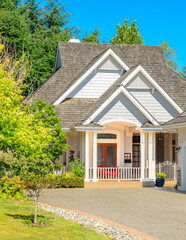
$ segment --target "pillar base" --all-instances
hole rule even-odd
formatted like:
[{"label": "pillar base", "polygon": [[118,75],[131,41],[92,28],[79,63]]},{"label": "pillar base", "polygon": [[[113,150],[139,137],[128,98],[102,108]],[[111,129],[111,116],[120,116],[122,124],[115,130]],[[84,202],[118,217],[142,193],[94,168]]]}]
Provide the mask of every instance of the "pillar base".
[{"label": "pillar base", "polygon": [[85,177],[84,182],[90,182],[90,179],[86,179]]},{"label": "pillar base", "polygon": [[98,179],[92,179],[92,182],[98,182]]}]

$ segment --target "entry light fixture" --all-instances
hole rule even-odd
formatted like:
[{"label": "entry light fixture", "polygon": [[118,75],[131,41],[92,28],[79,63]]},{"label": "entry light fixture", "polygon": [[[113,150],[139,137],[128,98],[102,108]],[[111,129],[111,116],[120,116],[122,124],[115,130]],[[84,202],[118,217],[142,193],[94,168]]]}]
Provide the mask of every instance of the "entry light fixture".
[{"label": "entry light fixture", "polygon": [[177,147],[176,149],[175,147],[175,151],[176,153],[180,151],[181,149],[181,147]]}]

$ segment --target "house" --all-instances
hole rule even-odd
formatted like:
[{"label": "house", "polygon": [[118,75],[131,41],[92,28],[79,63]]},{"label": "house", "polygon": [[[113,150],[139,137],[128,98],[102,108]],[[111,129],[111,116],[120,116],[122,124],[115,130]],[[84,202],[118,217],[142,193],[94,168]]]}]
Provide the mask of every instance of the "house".
[{"label": "house", "polygon": [[[141,180],[146,179],[155,180],[155,172],[160,170],[164,163],[168,163],[174,168],[170,170],[176,172],[175,166],[178,157],[175,150],[178,146],[178,137],[177,130],[163,128],[163,124],[176,118],[186,110],[186,84],[185,80],[169,68],[161,46],[127,45],[97,44],[87,43],[82,43],[76,39],[73,39],[68,42],[59,42],[57,50],[54,74],[42,85],[38,89],[32,96],[33,103],[40,99],[49,104],[54,104],[59,117],[62,117],[62,127],[67,133],[67,143],[71,146],[71,150],[75,151],[75,157],[80,157],[81,161],[85,163],[85,181],[94,181],[110,179],[124,180],[129,179]],[[69,151],[59,160],[68,166]]]},{"label": "house", "polygon": [[185,191],[186,191],[186,160],[185,162],[186,156],[186,112],[184,112],[176,118],[167,122],[168,123],[163,124],[163,128],[169,130],[176,130],[178,133],[178,145],[177,149],[178,155],[178,163],[179,163],[177,171],[178,171],[177,180],[177,184],[178,190]]}]

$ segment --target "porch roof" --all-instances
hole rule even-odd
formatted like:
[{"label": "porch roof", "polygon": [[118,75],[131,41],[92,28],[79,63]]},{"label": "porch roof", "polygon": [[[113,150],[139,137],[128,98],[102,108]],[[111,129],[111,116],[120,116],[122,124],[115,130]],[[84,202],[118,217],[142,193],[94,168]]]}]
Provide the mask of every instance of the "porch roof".
[{"label": "porch roof", "polygon": [[184,112],[177,117],[163,124],[162,125],[163,128],[171,128],[180,127],[178,126],[182,127],[186,127],[186,111]]}]

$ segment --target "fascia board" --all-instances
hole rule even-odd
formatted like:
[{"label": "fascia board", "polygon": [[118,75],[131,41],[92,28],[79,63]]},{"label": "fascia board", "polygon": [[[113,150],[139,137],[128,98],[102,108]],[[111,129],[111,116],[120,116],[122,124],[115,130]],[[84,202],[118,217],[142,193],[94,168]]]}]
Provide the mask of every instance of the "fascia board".
[{"label": "fascia board", "polygon": [[104,127],[75,127],[76,131],[100,131],[104,129]]},{"label": "fascia board", "polygon": [[105,53],[91,68],[76,81],[68,90],[57,99],[54,103],[54,105],[58,105],[73,91],[78,87],[81,82],[93,72],[110,54],[127,72],[129,69],[129,68],[115,53],[110,49],[108,49]]},{"label": "fascia board", "polygon": [[166,130],[162,128],[145,128],[142,127],[138,129],[141,130],[144,132],[156,132],[171,133],[177,133],[177,131],[175,130]]},{"label": "fascia board", "polygon": [[141,65],[139,65],[123,82],[122,84],[125,86],[137,73],[141,72],[150,82],[166,99],[178,112],[179,113],[181,114],[183,111],[169,96],[156,82],[147,72]]},{"label": "fascia board", "polygon": [[131,102],[146,116],[149,121],[150,121],[155,125],[159,125],[155,119],[144,109],[142,105],[140,105],[138,101],[122,86],[120,86],[104,103],[92,114],[90,118],[86,120],[83,124],[89,124],[94,118],[106,108],[110,102],[111,103],[122,91],[124,95],[126,95]]},{"label": "fascia board", "polygon": [[169,124],[162,126],[164,129],[170,129],[181,128],[186,127],[186,122],[181,122],[183,123],[179,123],[175,124],[177,123],[173,124],[167,125]]}]

